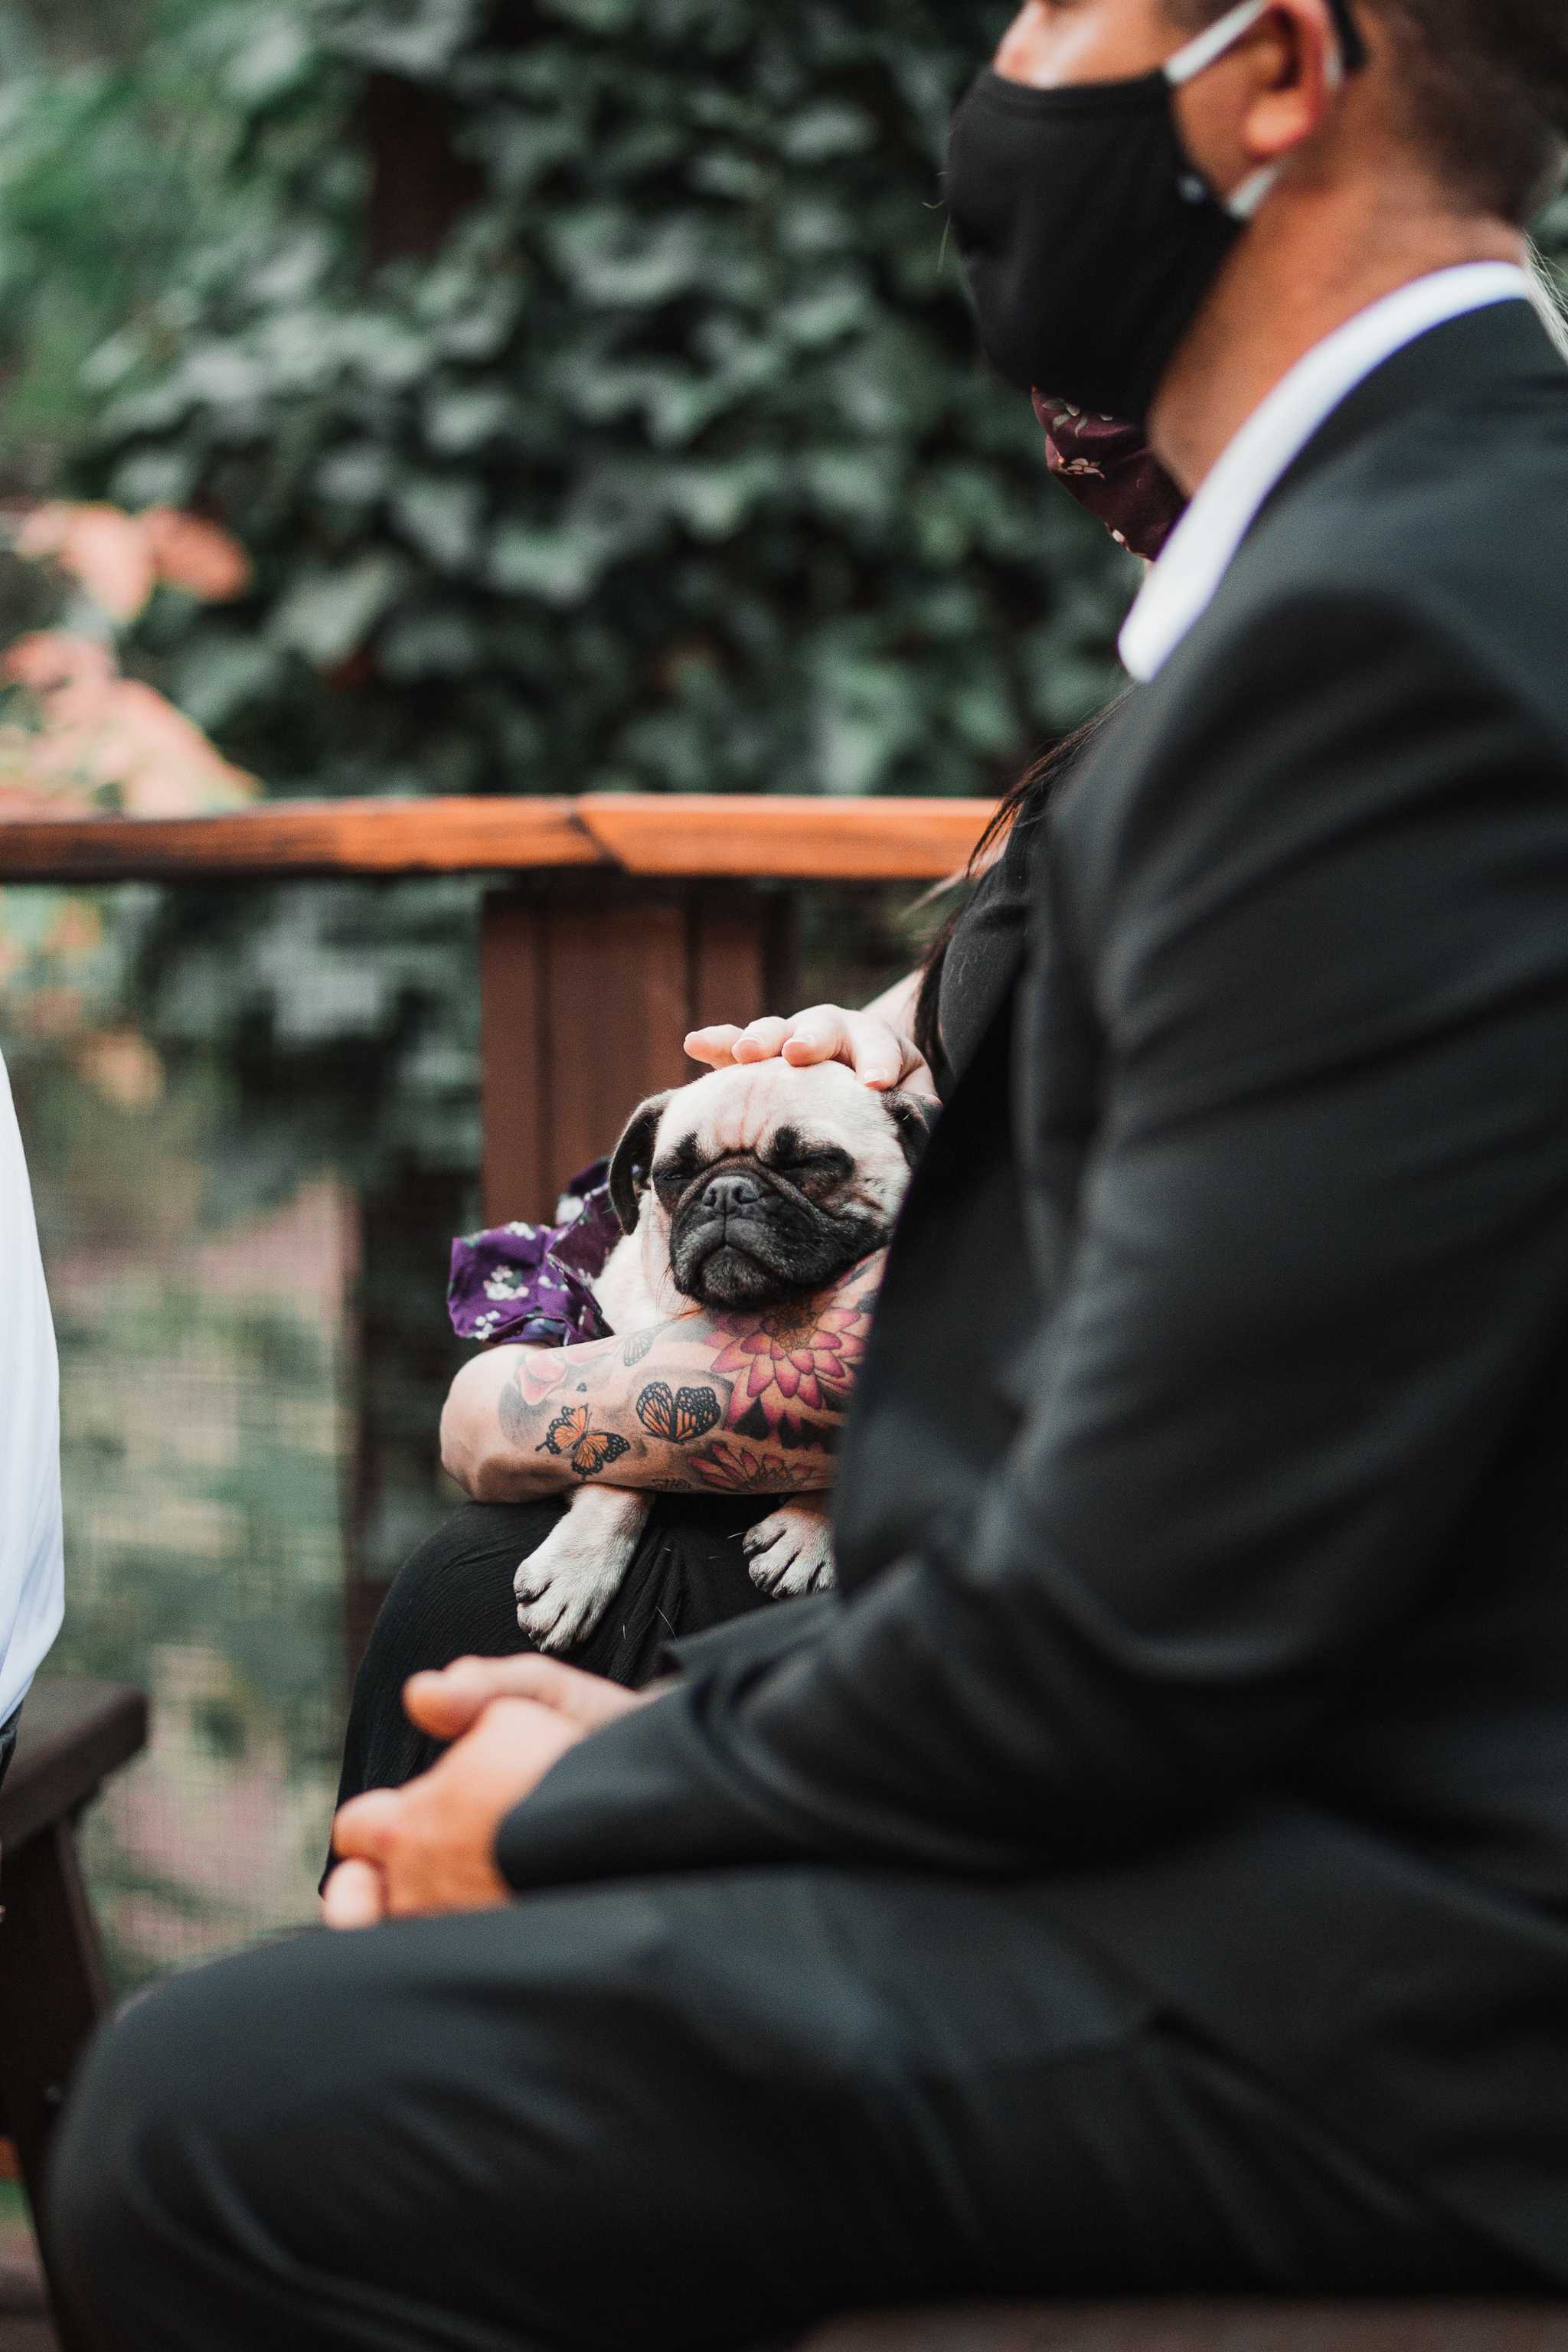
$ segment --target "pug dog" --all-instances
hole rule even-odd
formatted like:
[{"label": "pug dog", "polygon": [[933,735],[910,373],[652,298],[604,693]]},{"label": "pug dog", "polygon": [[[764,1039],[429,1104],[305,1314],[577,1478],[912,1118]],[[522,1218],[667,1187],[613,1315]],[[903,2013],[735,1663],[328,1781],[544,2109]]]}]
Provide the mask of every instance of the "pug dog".
[{"label": "pug dog", "polygon": [[[642,1103],[627,1125],[611,1162],[610,1194],[624,1237],[593,1286],[611,1330],[628,1333],[671,1318],[693,1303],[718,1310],[761,1310],[819,1293],[887,1243],[935,1108],[929,1097],[903,1091],[874,1092],[837,1062],[801,1068],[773,1060],[718,1071]],[[552,1534],[520,1565],[515,1580],[519,1625],[542,1651],[560,1652],[580,1643],[599,1622],[622,1584],[652,1504],[648,1495],[598,1485],[579,1489]],[[744,1537],[752,1580],[772,1599],[826,1589],[834,1576],[826,1500],[803,1496],[762,1519]],[[668,1402],[678,1418],[686,1391]],[[570,1410],[555,1424],[571,1433]]]}]

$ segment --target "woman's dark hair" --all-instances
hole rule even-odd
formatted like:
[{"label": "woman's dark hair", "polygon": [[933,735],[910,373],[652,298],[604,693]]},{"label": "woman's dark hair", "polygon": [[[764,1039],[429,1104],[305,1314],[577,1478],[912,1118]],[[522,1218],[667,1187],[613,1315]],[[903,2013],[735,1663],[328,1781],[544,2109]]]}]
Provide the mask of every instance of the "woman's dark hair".
[{"label": "woman's dark hair", "polygon": [[[943,888],[965,882],[971,890],[1003,853],[1016,825],[1038,822],[1053,794],[1110,719],[1121,698],[1046,753],[1026,772],[1001,801],[974,849],[963,875]],[[967,890],[942,926],[926,955],[911,1028],[912,1040],[940,1081],[945,1074],[940,1033],[941,993],[947,955],[967,901]]]}]

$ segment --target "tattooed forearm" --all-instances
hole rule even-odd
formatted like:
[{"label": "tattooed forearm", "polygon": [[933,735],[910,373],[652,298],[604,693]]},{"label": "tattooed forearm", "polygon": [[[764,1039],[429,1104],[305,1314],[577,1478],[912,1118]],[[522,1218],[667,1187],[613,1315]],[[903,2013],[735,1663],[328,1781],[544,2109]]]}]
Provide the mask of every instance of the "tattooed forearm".
[{"label": "tattooed forearm", "polygon": [[819,1491],[831,1485],[834,1448],[862,1362],[882,1265],[877,1258],[818,1297],[760,1314],[690,1312],[648,1330],[557,1350],[507,1349],[463,1376],[474,1388],[473,1438],[448,1447],[450,1465],[471,1493],[517,1498],[587,1480],[638,1489],[769,1494]]}]

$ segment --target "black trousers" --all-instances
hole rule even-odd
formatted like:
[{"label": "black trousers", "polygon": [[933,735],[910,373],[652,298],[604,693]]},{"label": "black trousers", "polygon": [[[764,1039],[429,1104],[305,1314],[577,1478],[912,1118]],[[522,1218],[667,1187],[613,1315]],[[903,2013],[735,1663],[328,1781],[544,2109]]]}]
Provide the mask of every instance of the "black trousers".
[{"label": "black trousers", "polygon": [[89,2341],[110,2352],[692,2352],[773,2342],[832,2309],[956,2294],[1180,2290],[1459,2291],[1519,2284],[1509,2265],[1110,1976],[1053,1926],[1049,1890],[803,1868],[727,1873],[538,1895],[499,1911],[335,1936],[319,1930],[174,1980],[135,2002],[95,2046],[61,2128],[52,2195],[54,2256]]},{"label": "black trousers", "polygon": [[0,1785],[3,1785],[15,1751],[22,1711],[19,1706],[0,1728]]}]

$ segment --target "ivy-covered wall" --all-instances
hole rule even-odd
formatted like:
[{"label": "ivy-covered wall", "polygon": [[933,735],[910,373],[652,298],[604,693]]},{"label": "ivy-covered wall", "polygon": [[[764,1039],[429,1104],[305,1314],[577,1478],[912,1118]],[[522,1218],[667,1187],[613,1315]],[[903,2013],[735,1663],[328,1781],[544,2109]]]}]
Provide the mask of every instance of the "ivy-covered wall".
[{"label": "ivy-covered wall", "polygon": [[102,406],[107,382],[133,340],[153,367],[167,358],[188,253],[274,206],[268,161],[249,145],[250,110],[233,79],[236,58],[270,11],[270,0],[0,0],[0,499],[58,491]]},{"label": "ivy-covered wall", "polygon": [[226,85],[248,118],[242,160],[281,191],[187,257],[168,300],[99,364],[124,373],[108,415],[97,483],[133,507],[162,499],[212,510],[244,538],[259,568],[255,599],[220,617],[164,607],[146,640],[180,701],[274,790],[432,792],[594,789],[986,793],[1102,698],[1128,566],[1046,479],[1029,409],[982,369],[939,201],[938,163],[952,102],[1006,16],[1006,6],[896,0],[540,0],[488,13],[474,0],[297,0],[238,18]]}]

